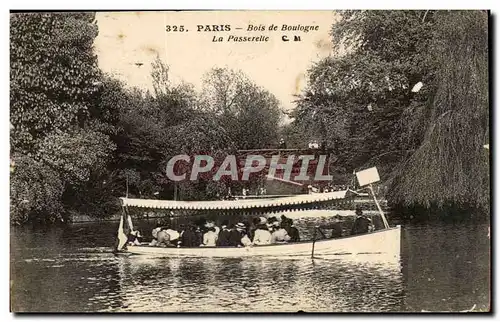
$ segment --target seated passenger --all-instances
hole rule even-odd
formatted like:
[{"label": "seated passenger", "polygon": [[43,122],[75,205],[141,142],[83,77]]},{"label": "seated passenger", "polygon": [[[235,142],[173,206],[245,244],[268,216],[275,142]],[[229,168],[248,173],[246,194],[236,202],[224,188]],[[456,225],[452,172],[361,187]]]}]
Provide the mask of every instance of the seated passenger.
[{"label": "seated passenger", "polygon": [[268,227],[264,224],[260,224],[257,228],[254,235],[253,243],[256,245],[266,245],[271,243],[271,234],[267,228]]},{"label": "seated passenger", "polygon": [[342,237],[342,228],[340,224],[340,223],[337,222],[332,225],[331,239],[332,238],[338,238]]},{"label": "seated passenger", "polygon": [[218,235],[220,232],[221,228],[218,226],[212,221],[213,225],[214,225],[215,233]]},{"label": "seated passenger", "polygon": [[187,228],[187,226],[183,224],[180,224],[178,229],[177,230],[179,233],[181,238],[184,232]]},{"label": "seated passenger", "polygon": [[291,238],[284,227],[285,227],[287,223],[285,222],[286,223],[282,223],[281,226],[276,228],[273,232],[271,236],[271,242],[272,244],[279,243],[285,243],[289,241],[290,241]]},{"label": "seated passenger", "polygon": [[170,239],[170,243],[176,246],[179,244],[180,240],[180,235],[179,231],[175,230],[171,228],[166,228],[168,229],[162,230],[164,231],[168,234]]},{"label": "seated passenger", "polygon": [[203,231],[202,227],[196,226],[195,229],[196,238],[197,244],[198,246],[202,246],[203,242],[204,229]]},{"label": "seated passenger", "polygon": [[158,232],[160,232],[164,227],[162,225],[161,221],[157,221],[156,226],[152,231],[152,236],[153,238],[149,245],[152,246],[156,246],[157,244],[157,236]]},{"label": "seated passenger", "polygon": [[129,233],[127,243],[130,245],[141,245],[141,242],[142,236],[138,230],[133,230]]},{"label": "seated passenger", "polygon": [[260,218],[257,217],[253,219],[251,224],[248,227],[247,234],[250,240],[252,241],[256,230],[258,225],[259,225],[261,221]]},{"label": "seated passenger", "polygon": [[205,226],[207,229],[213,227],[215,229],[215,233],[218,235],[220,231],[220,228],[217,226],[216,226],[214,221],[207,221],[205,225]]},{"label": "seated passenger", "polygon": [[252,245],[252,242],[246,233],[245,233],[241,239],[241,244],[244,248],[245,247]]},{"label": "seated passenger", "polygon": [[204,228],[207,222],[205,218],[203,217],[196,219],[194,223],[196,227]]},{"label": "seated passenger", "polygon": [[271,233],[275,233],[273,232],[280,230],[281,226],[281,225],[279,221],[275,221],[274,223],[273,221],[272,228],[270,230]]},{"label": "seated passenger", "polygon": [[193,225],[188,225],[186,229],[184,231],[181,237],[181,246],[186,247],[197,247],[200,245],[197,234]]},{"label": "seated passenger", "polygon": [[[300,241],[300,237],[298,229],[293,225],[293,220],[285,217],[285,219],[282,218],[282,220],[284,220],[284,227],[287,232],[289,237],[290,237],[290,242],[298,242]],[[283,221],[282,222],[283,225]]]},{"label": "seated passenger", "polygon": [[[237,226],[231,225],[229,235],[228,246],[232,246],[234,247],[241,246],[241,236],[242,238],[241,230],[241,226],[239,231],[237,228]],[[239,223],[240,225],[242,224],[240,223]]]},{"label": "seated passenger", "polygon": [[275,223],[279,223],[279,221],[275,216],[273,216],[271,217],[266,221],[270,224],[273,225],[275,225]]},{"label": "seated passenger", "polygon": [[252,242],[251,241],[247,234],[246,229],[246,225],[243,223],[238,223],[235,227],[234,232],[232,232],[231,237],[231,245],[234,246],[239,247],[243,247],[250,246]]},{"label": "seated passenger", "polygon": [[157,233],[157,242],[156,246],[170,247],[174,247],[178,246],[179,242],[180,234],[177,230],[172,229],[169,224],[164,225],[166,226],[161,227],[161,228]]},{"label": "seated passenger", "polygon": [[217,242],[218,236],[214,227],[210,227],[203,237],[203,246],[212,246],[212,247],[216,246]]},{"label": "seated passenger", "polygon": [[217,246],[230,246],[230,239],[231,231],[228,226],[229,225],[227,220],[225,221],[224,221],[221,227],[221,229],[218,235]]},{"label": "seated passenger", "polygon": [[177,246],[177,242],[175,240],[175,244],[171,242],[171,237],[167,230],[162,230],[158,232],[157,237],[157,242],[155,246],[166,247],[173,247]]},{"label": "seated passenger", "polygon": [[372,221],[367,216],[363,214],[362,210],[359,208],[356,209],[356,214],[357,216],[354,222],[353,226],[351,230],[351,235],[354,235],[367,233],[371,231]]}]

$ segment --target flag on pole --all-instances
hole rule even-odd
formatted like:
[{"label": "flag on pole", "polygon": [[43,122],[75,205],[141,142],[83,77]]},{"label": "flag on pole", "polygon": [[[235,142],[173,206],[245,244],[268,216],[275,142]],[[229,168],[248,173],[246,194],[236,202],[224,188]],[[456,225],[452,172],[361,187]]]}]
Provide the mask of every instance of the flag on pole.
[{"label": "flag on pole", "polygon": [[[125,211],[123,211],[120,220],[120,224],[119,224],[117,236],[116,251],[120,251],[123,250],[126,245],[128,238],[128,234],[133,228],[132,221],[130,215],[127,215]],[[127,221],[125,221],[125,216],[127,216]]]}]

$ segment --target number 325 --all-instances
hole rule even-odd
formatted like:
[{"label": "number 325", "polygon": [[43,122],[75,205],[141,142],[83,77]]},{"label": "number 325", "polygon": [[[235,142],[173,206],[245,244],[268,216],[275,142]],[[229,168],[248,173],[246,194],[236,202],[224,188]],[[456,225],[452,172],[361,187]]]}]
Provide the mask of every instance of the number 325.
[{"label": "number 325", "polygon": [[166,29],[165,27],[166,32],[182,32],[187,31],[183,25],[178,26],[176,25],[171,25],[173,26],[167,25],[166,24]]}]

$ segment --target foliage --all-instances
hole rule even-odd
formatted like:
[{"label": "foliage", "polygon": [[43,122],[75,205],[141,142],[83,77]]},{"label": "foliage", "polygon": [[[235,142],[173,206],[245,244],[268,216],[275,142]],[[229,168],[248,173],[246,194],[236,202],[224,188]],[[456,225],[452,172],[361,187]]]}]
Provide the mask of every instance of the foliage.
[{"label": "foliage", "polygon": [[76,214],[81,215],[86,215],[90,217],[102,219],[117,213],[120,206],[117,197],[121,196],[122,186],[118,176],[118,171],[110,171],[92,172],[88,181],[78,185],[71,185],[67,186],[62,196],[63,204],[68,215]]},{"label": "foliage", "polygon": [[[338,55],[334,57],[329,57],[314,65],[309,72],[309,86],[297,102],[296,120],[293,125],[305,128],[306,140],[315,138],[325,142],[331,147],[336,148],[339,156],[338,164],[350,171],[371,165],[384,163],[389,171],[405,156],[407,151],[417,146],[423,133],[415,133],[408,137],[406,128],[402,122],[402,116],[407,107],[424,104],[428,97],[425,92],[415,96],[410,89],[419,81],[425,82],[426,89],[432,87],[432,75],[429,71],[432,62],[424,52],[429,44],[432,15],[427,15],[427,23],[422,23],[423,12],[415,11],[347,11],[342,13],[342,20],[332,27],[333,43]],[[389,172],[382,169],[384,175]]]},{"label": "foliage", "polygon": [[78,185],[85,185],[92,176],[101,173],[114,146],[107,136],[112,132],[112,128],[106,124],[110,121],[108,111],[99,102],[101,80],[103,76],[97,67],[96,57],[93,53],[92,45],[97,33],[97,27],[93,22],[95,14],[83,13],[47,13],[11,14],[11,80],[10,85],[11,159],[17,160],[11,179],[11,220],[18,224],[37,216],[46,221],[62,219],[67,210],[62,199],[67,189],[78,189]]},{"label": "foliage", "polygon": [[11,63],[10,88],[10,119],[14,129],[11,138],[12,148],[17,151],[25,151],[36,150],[35,146],[46,136],[54,132],[64,132],[75,126],[81,125],[85,121],[92,98],[98,90],[96,83],[99,79],[100,75],[92,49],[93,40],[97,35],[97,26],[93,24],[94,14],[86,13],[17,13],[11,15],[10,59]]},{"label": "foliage", "polygon": [[[198,93],[191,84],[170,82],[168,66],[158,58],[154,61],[152,70],[153,90],[149,92],[127,87],[119,81],[99,72],[92,46],[97,30],[92,13],[40,13],[11,15],[11,71],[10,80],[11,160],[15,163],[11,171],[11,222],[17,224],[37,220],[51,222],[68,218],[75,212],[102,218],[114,213],[118,206],[116,198],[127,194],[132,197],[171,199],[176,196],[184,200],[216,199],[226,194],[229,188],[240,189],[240,184],[227,181],[215,182],[203,175],[196,181],[171,182],[166,176],[167,161],[174,155],[211,154],[219,164],[226,155],[240,149],[276,148],[280,136],[286,136],[288,147],[304,148],[311,138],[320,141],[335,151],[333,176],[344,184],[354,169],[377,165],[386,184],[390,186],[388,198],[401,205],[421,206],[466,205],[487,208],[489,201],[489,156],[482,146],[489,142],[487,14],[483,12],[385,11],[344,11],[339,22],[332,27],[331,35],[337,55],[323,59],[310,68],[308,88],[297,98],[297,108],[289,114],[293,122],[280,128],[283,112],[275,96],[253,82],[241,72],[224,68],[214,68],[205,75],[203,91]],[[417,82],[425,84],[417,94],[411,91]]]},{"label": "foliage", "polygon": [[63,208],[62,201],[62,195],[64,188],[64,183],[59,177],[57,172],[42,162],[36,161],[31,157],[17,153],[10,157],[15,163],[15,169],[11,176],[10,195],[11,209],[11,222],[15,224],[21,224],[31,220],[32,222],[37,217],[42,218],[46,221],[52,222],[56,220],[60,220]]},{"label": "foliage", "polygon": [[[332,26],[332,39],[337,55],[318,62],[309,70],[309,85],[298,100],[293,122],[286,131],[295,134],[302,129],[305,141],[313,138],[325,141],[327,145],[336,149],[338,168],[350,174],[353,170],[377,165],[385,183],[391,186],[388,196],[393,202],[408,204],[443,205],[453,202],[486,205],[489,196],[487,163],[488,157],[482,147],[488,140],[487,14],[483,12],[437,12],[429,11],[343,11],[340,22]],[[421,81],[424,85],[418,93],[412,91],[414,85]]]},{"label": "foliage", "polygon": [[[194,182],[188,181],[178,184],[169,181],[165,173],[167,161],[174,155],[209,153],[219,161],[236,148],[265,147],[276,141],[280,114],[279,101],[270,93],[254,84],[240,72],[223,69],[215,70],[209,78],[220,83],[206,83],[206,88],[215,85],[202,96],[189,83],[174,84],[169,81],[169,67],[158,58],[154,61],[151,75],[153,82],[153,93],[126,87],[123,83],[99,71],[92,45],[97,32],[93,13],[34,13],[36,14],[11,14],[11,161],[15,163],[11,171],[11,219],[14,224],[37,219],[48,221],[71,219],[70,214],[77,213],[102,218],[117,212],[117,198],[126,194],[146,198],[173,198],[176,191],[182,199],[218,198],[227,192],[227,182],[213,182],[204,177]],[[236,90],[226,90],[232,102],[221,104],[219,89],[226,85]]]},{"label": "foliage", "polygon": [[439,81],[426,122],[427,123],[424,140],[419,148],[400,168],[394,189],[394,195],[397,200],[410,204],[414,203],[429,206],[433,201],[440,205],[453,201],[457,203],[489,209],[489,154],[482,146],[489,142],[488,60],[488,14],[480,11],[456,11],[435,16],[441,21],[437,28],[434,46],[435,58],[439,63],[438,77]]},{"label": "foliage", "polygon": [[[119,121],[120,128],[115,141],[117,145],[116,167],[120,173],[117,177],[125,188],[127,180],[130,194],[147,198],[173,198],[175,187],[179,188],[183,199],[213,197],[210,186],[207,182],[186,182],[179,184],[169,181],[165,172],[168,160],[175,155],[182,154],[192,155],[202,153],[208,153],[212,155],[223,155],[234,147],[232,142],[219,118],[212,112],[200,108],[200,97],[189,84],[171,84],[168,79],[168,67],[158,59],[153,62],[152,74],[154,93],[147,93],[134,89],[124,92],[127,99],[120,112]],[[121,192],[125,193],[122,187]]]},{"label": "foliage", "polygon": [[112,151],[113,147],[111,143],[107,137],[100,133],[84,129],[73,132],[57,134],[49,134],[39,146],[39,151],[37,151],[36,156],[53,169],[57,171],[67,183],[75,184],[88,181],[91,174],[96,169],[101,169],[105,167],[108,155]]},{"label": "foliage", "polygon": [[226,194],[231,183],[227,181],[213,182],[210,177],[202,176],[197,180],[174,183],[167,178],[165,172],[168,160],[172,157],[179,154],[193,155],[198,154],[209,154],[215,158],[216,163],[220,164],[227,154],[233,152],[238,148],[256,147],[261,148],[276,142],[280,115],[279,102],[274,96],[251,82],[240,72],[223,69],[215,69],[206,75],[204,91],[201,96],[188,84],[174,84],[170,82],[168,75],[169,68],[159,59],[155,59],[152,71],[153,93],[147,93],[134,89],[124,91],[126,102],[122,105],[119,115],[119,129],[115,141],[117,148],[115,169],[120,173],[115,177],[124,188],[128,182],[130,195],[146,198],[174,198],[177,190],[177,197],[184,200],[197,199],[214,199]]},{"label": "foliage", "polygon": [[283,113],[279,102],[273,94],[255,84],[245,75],[240,71],[236,71],[225,68],[214,68],[204,76],[204,84],[202,108],[207,111],[215,114],[224,126],[229,136],[238,149],[258,149],[275,147],[278,141],[279,125]]}]

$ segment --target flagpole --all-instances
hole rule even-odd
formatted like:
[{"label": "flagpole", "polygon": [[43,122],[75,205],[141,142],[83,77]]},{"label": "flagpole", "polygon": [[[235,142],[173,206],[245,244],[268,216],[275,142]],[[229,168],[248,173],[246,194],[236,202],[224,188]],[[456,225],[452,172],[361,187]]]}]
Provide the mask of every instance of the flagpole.
[{"label": "flagpole", "polygon": [[385,215],[374,193],[372,185],[373,184],[369,184],[368,187],[370,190],[373,198],[378,209],[383,222],[386,229],[389,228],[389,225]]}]

